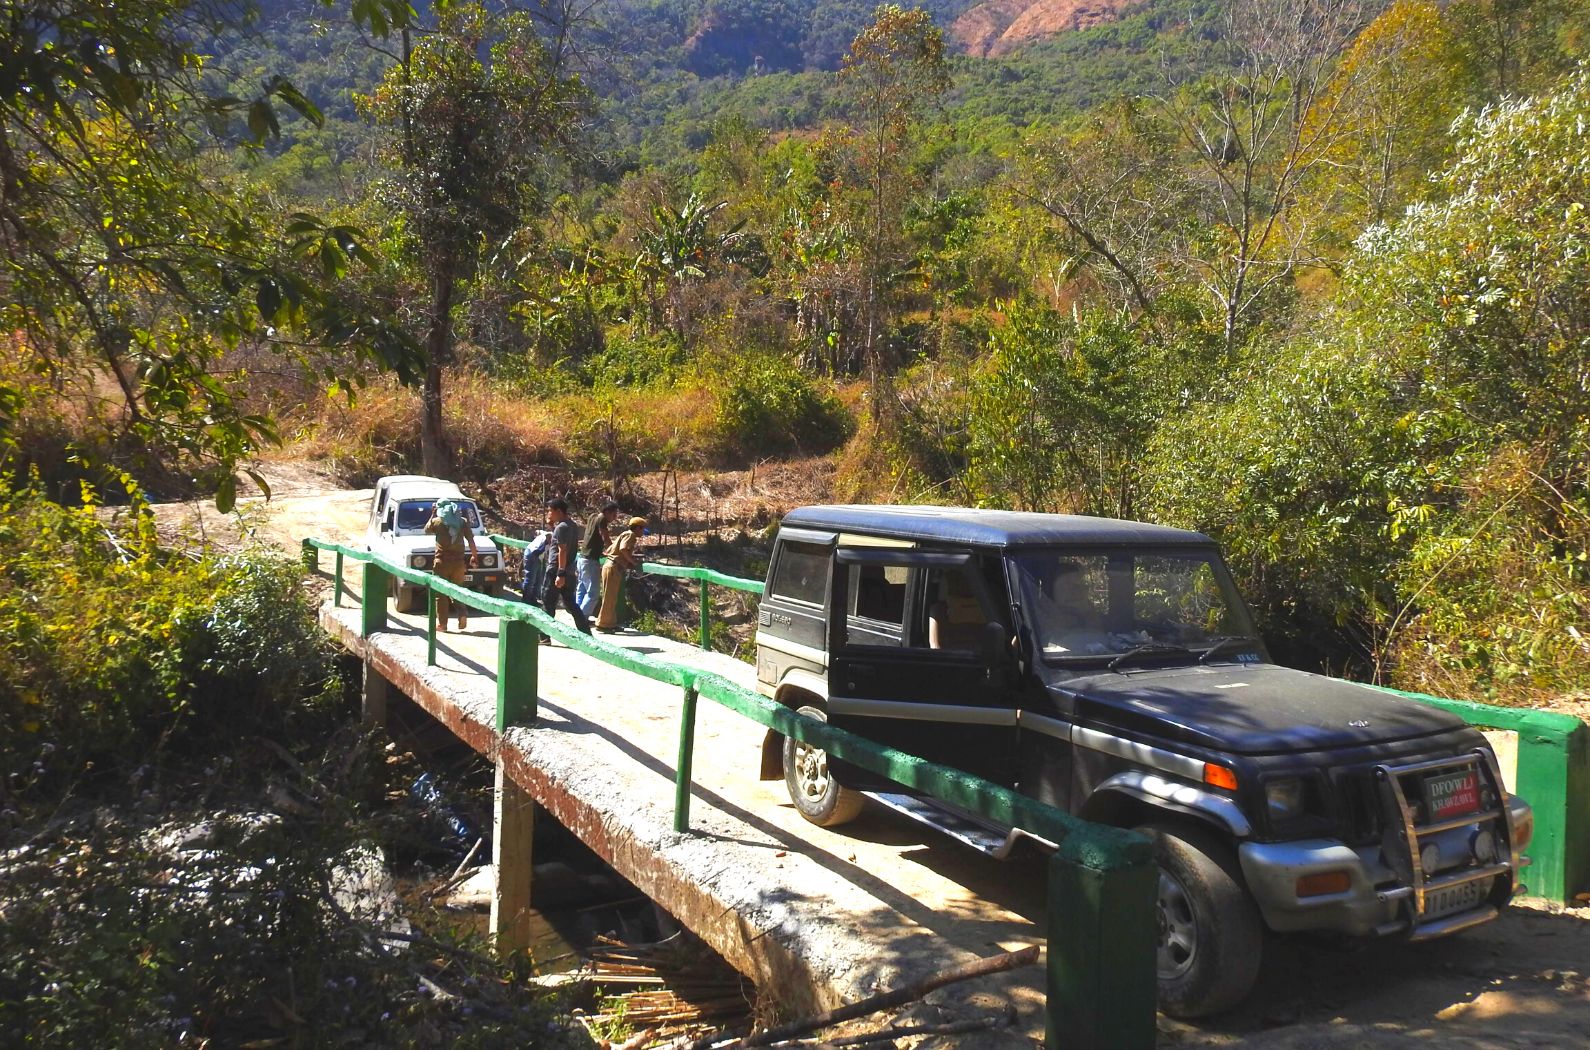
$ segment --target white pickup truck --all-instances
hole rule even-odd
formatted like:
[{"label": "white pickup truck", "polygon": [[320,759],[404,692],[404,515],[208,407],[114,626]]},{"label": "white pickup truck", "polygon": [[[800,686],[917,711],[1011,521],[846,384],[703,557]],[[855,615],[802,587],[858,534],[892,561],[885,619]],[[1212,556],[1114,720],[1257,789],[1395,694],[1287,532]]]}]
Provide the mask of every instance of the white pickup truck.
[{"label": "white pickup truck", "polygon": [[[502,553],[490,539],[476,504],[451,481],[421,475],[395,475],[378,479],[367,525],[366,549],[414,569],[430,571],[435,559],[435,539],[424,531],[439,500],[452,499],[459,505],[475,536],[479,561],[468,570],[464,585],[495,597],[506,577]],[[425,589],[394,578],[393,591],[397,612],[419,612],[425,608]]]}]

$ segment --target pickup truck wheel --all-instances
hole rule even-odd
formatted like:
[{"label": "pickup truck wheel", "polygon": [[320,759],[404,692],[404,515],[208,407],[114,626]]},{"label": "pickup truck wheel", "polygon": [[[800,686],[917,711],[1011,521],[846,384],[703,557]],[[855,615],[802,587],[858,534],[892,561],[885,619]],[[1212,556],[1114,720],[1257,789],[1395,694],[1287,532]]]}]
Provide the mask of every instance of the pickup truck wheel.
[{"label": "pickup truck wheel", "polygon": [[[853,820],[861,811],[864,801],[862,794],[840,784],[829,771],[826,751],[801,742],[791,737],[785,737],[783,745],[783,767],[787,789],[794,805],[805,819],[820,826],[833,827]],[[800,714],[826,723],[826,712],[814,706],[803,706],[797,709]]]},{"label": "pickup truck wheel", "polygon": [[394,608],[396,612],[404,614],[426,612],[425,588],[406,584],[400,581],[394,580],[395,595]]},{"label": "pickup truck wheel", "polygon": [[1159,879],[1157,906],[1158,941],[1157,970],[1160,1008],[1171,1017],[1190,1018],[1216,1013],[1238,1004],[1251,990],[1259,973],[1263,936],[1262,920],[1238,877],[1238,865],[1229,848],[1213,836],[1182,827],[1150,825],[1137,829],[1153,840]]}]

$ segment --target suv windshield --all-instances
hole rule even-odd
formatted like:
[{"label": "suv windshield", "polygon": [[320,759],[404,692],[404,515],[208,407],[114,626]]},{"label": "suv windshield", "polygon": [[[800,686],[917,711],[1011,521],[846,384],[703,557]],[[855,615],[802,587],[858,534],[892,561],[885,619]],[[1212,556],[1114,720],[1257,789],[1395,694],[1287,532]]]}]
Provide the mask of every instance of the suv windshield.
[{"label": "suv windshield", "polygon": [[[437,499],[402,500],[397,508],[396,527],[399,531],[421,531],[432,517],[435,504]],[[474,502],[453,497],[458,504],[465,518],[472,530],[479,530],[480,520]]]},{"label": "suv windshield", "polygon": [[1202,654],[1217,646],[1230,655],[1243,648],[1232,641],[1253,639],[1254,629],[1215,552],[1206,550],[1130,551],[1033,550],[1017,552],[1012,559],[1025,612],[1038,649],[1047,660],[1115,658],[1124,654]]}]

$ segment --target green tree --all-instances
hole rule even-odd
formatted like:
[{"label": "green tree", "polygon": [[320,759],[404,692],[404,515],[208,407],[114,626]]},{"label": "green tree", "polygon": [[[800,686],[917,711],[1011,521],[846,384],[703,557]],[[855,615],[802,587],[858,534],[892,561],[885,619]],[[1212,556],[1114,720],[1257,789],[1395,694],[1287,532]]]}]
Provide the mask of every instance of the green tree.
[{"label": "green tree", "polygon": [[1367,225],[1391,220],[1405,205],[1423,194],[1428,173],[1444,164],[1451,151],[1450,125],[1464,107],[1468,96],[1461,76],[1458,43],[1437,5],[1429,0],[1397,0],[1358,35],[1342,60],[1308,120],[1339,124],[1342,133],[1330,135],[1323,157],[1303,195],[1322,211],[1318,221],[1332,232],[1336,247],[1346,246]]},{"label": "green tree", "polygon": [[434,28],[414,42],[404,29],[402,58],[365,103],[386,134],[386,154],[393,170],[383,185],[384,196],[402,219],[406,249],[427,284],[424,314],[421,457],[425,472],[448,477],[454,468],[442,418],[444,369],[454,361],[454,311],[465,283],[477,275],[482,257],[515,232],[536,197],[538,173],[575,142],[586,95],[580,80],[571,70],[566,28],[548,35],[524,12],[497,13],[475,3],[438,3]]},{"label": "green tree", "polygon": [[914,184],[906,150],[923,112],[949,88],[951,82],[942,34],[926,11],[887,4],[877,7],[871,24],[855,37],[839,71],[856,131],[866,194],[867,232],[865,241],[866,279],[863,355],[872,392],[871,411],[875,420],[881,410],[883,375],[880,341],[886,295],[899,267],[896,256],[901,217]]},{"label": "green tree", "polygon": [[744,219],[725,228],[714,228],[713,218],[727,207],[726,200],[710,204],[696,194],[690,194],[681,206],[665,202],[654,205],[646,225],[640,232],[636,268],[646,285],[653,310],[660,301],[666,322],[682,345],[688,339],[694,314],[686,291],[693,282],[706,278],[714,267],[736,261],[751,239],[743,232]]},{"label": "green tree", "polygon": [[[89,0],[17,0],[0,13],[0,281],[5,290],[0,326],[14,378],[0,382],[0,427],[31,405],[67,397],[97,407],[112,390],[115,408],[101,413],[113,441],[142,446],[159,458],[212,464],[220,503],[231,503],[233,469],[274,434],[270,419],[249,409],[235,375],[224,374],[223,354],[233,347],[265,348],[336,380],[352,351],[408,376],[414,362],[413,343],[398,329],[337,294],[334,284],[356,263],[374,263],[353,229],[302,215],[284,219],[230,186],[213,161],[212,134],[240,115],[256,143],[278,132],[275,103],[283,102],[317,122],[319,112],[287,81],[271,77],[251,99],[207,95],[200,78],[205,63],[192,44],[199,36],[239,28],[252,10],[180,0],[137,0],[109,5]],[[355,6],[366,25],[394,9],[388,0],[361,0]]]},{"label": "green tree", "polygon": [[978,503],[1043,511],[1071,510],[1127,519],[1138,515],[1141,455],[1175,386],[1174,355],[1164,355],[1134,332],[1123,314],[1115,310],[1065,313],[1029,301],[1008,304],[1005,323],[992,333],[987,352],[970,381],[965,399],[950,409],[965,418],[966,487]]}]

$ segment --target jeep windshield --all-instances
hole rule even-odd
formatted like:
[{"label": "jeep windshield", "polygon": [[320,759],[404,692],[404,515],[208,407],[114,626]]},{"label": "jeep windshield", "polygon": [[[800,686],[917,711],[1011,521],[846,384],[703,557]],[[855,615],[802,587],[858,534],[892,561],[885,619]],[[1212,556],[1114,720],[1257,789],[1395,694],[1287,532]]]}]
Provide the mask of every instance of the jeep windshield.
[{"label": "jeep windshield", "polygon": [[1048,662],[1106,661],[1113,667],[1138,660],[1197,659],[1222,655],[1231,658],[1244,651],[1262,651],[1250,618],[1215,550],[1206,549],[1105,550],[1019,550],[1011,556],[1017,590],[1037,652]]},{"label": "jeep windshield", "polygon": [[[432,517],[437,498],[424,499],[402,500],[397,506],[396,527],[399,532],[421,532]],[[458,503],[465,518],[472,530],[478,530],[480,526],[480,519],[476,508],[472,501],[451,497]]]}]

